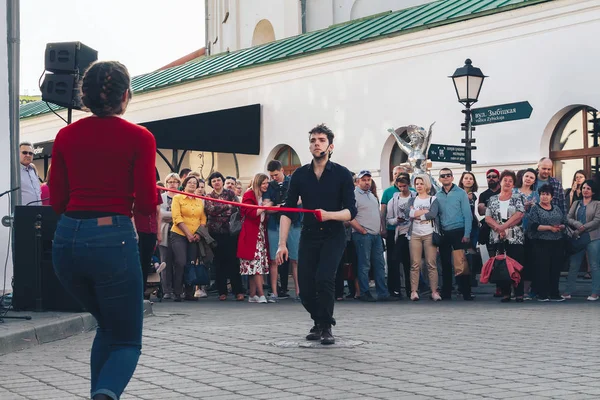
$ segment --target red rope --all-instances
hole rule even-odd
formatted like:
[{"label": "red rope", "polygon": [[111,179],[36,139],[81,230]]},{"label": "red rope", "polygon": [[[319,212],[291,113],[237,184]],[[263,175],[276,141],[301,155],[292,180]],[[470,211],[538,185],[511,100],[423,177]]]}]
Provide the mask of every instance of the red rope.
[{"label": "red rope", "polygon": [[157,185],[157,189],[162,191],[166,191],[191,197],[202,199],[206,201],[211,201],[220,203],[227,204],[239,207],[243,207],[255,209],[262,209],[275,211],[280,212],[297,212],[310,213],[314,214],[318,221],[322,221],[322,219],[320,211],[300,208],[273,207],[269,206],[261,206],[241,203],[235,202],[219,199],[215,199],[210,197],[197,195],[163,187]]}]

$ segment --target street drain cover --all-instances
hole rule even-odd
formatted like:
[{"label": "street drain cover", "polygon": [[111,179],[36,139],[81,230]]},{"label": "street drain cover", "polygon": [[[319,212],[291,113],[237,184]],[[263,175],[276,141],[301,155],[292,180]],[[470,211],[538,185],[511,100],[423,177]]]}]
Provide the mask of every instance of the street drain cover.
[{"label": "street drain cover", "polygon": [[332,347],[353,348],[367,343],[363,341],[352,340],[336,337],[336,343],[333,345],[323,345],[318,341],[303,341],[281,340],[276,341],[272,342],[267,342],[266,344],[271,346],[283,348],[309,348]]}]

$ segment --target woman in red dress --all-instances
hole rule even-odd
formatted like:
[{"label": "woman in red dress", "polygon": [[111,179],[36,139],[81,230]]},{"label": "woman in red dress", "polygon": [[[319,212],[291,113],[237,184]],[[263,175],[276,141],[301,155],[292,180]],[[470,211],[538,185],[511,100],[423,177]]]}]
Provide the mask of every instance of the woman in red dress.
[{"label": "woman in red dress", "polygon": [[[264,209],[257,209],[246,207],[241,207],[241,214],[243,221],[238,241],[238,246],[237,255],[240,259],[240,275],[249,275],[249,302],[254,303],[268,303],[263,291],[263,275],[267,274],[269,269],[268,251],[266,225],[266,219],[267,215]],[[243,196],[242,203],[252,205],[263,205],[262,195],[267,191],[269,181],[267,175],[260,173],[254,177],[252,184],[252,189],[245,192]]]}]

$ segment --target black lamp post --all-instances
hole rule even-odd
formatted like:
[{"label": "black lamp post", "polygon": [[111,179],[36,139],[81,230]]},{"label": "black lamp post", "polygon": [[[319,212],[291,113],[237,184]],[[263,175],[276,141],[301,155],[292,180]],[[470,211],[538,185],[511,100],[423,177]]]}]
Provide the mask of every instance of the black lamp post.
[{"label": "black lamp post", "polygon": [[471,59],[467,59],[464,66],[457,69],[452,76],[451,76],[459,102],[465,105],[465,110],[461,111],[465,114],[465,121],[461,126],[461,130],[465,131],[465,137],[461,142],[465,143],[466,151],[465,163],[467,171],[471,171],[472,164],[477,164],[472,159],[471,151],[477,148],[471,144],[476,142],[472,137],[472,131],[476,129],[471,125],[471,111],[470,107],[477,102],[483,82],[486,77],[479,68],[473,67]]}]

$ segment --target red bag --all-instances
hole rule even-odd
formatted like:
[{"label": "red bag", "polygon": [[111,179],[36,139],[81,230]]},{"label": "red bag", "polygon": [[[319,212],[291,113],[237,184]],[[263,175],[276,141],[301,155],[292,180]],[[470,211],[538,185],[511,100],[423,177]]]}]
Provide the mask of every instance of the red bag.
[{"label": "red bag", "polygon": [[484,265],[481,272],[480,278],[480,282],[485,284],[489,282],[489,278],[492,272],[496,260],[505,260],[511,279],[515,287],[520,283],[521,277],[520,273],[524,267],[515,260],[503,253],[490,258]]}]

